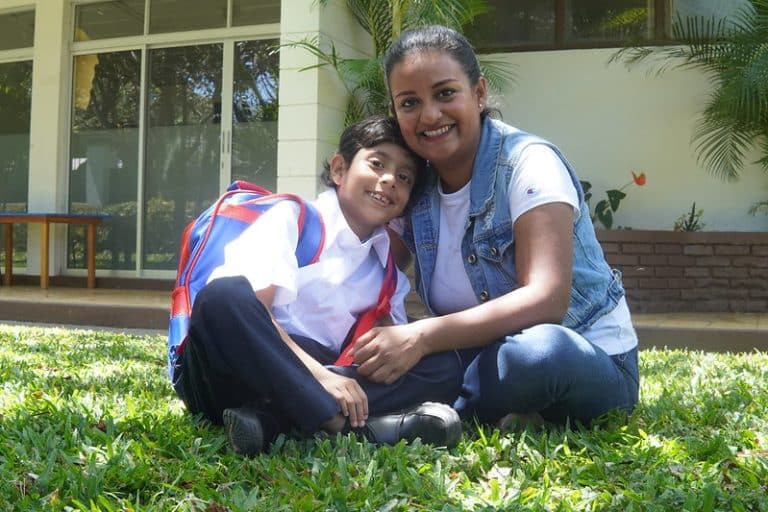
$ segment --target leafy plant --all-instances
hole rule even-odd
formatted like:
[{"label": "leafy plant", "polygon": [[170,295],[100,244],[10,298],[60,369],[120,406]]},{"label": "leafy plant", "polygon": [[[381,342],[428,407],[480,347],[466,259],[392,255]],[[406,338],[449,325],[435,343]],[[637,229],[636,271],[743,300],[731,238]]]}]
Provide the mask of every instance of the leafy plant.
[{"label": "leafy plant", "polygon": [[[613,222],[613,215],[618,209],[622,201],[626,196],[625,189],[634,184],[638,186],[644,186],[646,182],[646,177],[645,173],[636,174],[632,172],[633,179],[618,189],[611,189],[606,191],[607,198],[599,201],[595,206],[591,216],[592,222],[599,221],[605,229],[611,229]],[[580,181],[585,197],[585,201],[589,206],[592,196],[591,188],[592,184],[588,181]]]},{"label": "leafy plant", "polygon": [[703,209],[696,210],[696,204],[694,200],[690,212],[682,214],[675,222],[673,228],[674,231],[685,231],[689,232],[700,231],[705,227],[705,223],[700,219],[703,215]]},{"label": "leafy plant", "polygon": [[[307,39],[290,43],[285,46],[303,48],[319,59],[319,63],[304,69],[329,66],[336,71],[348,93],[348,102],[344,121],[346,126],[372,114],[386,114],[389,110],[389,99],[383,70],[382,59],[390,44],[406,29],[429,24],[441,24],[460,30],[478,15],[487,11],[486,0],[347,0],[346,4],[361,27],[371,36],[374,52],[372,58],[348,58],[341,56],[332,41],[326,49],[315,39]],[[481,69],[492,91],[501,92],[514,80],[514,75],[506,62],[480,57]],[[321,6],[325,6],[329,0],[317,0]]]},{"label": "leafy plant", "polygon": [[[622,61],[630,66],[649,59],[658,73],[675,68],[702,70],[713,83],[714,90],[704,108],[692,138],[699,155],[699,161],[715,175],[729,181],[736,179],[743,168],[745,155],[748,150],[756,148],[763,154],[757,162],[764,171],[768,172],[768,0],[748,0],[732,19],[719,19],[698,16],[674,19],[672,26],[672,40],[667,41],[668,45],[651,47],[633,46],[622,49],[612,56],[611,61]],[[764,209],[753,208],[753,212]]]}]

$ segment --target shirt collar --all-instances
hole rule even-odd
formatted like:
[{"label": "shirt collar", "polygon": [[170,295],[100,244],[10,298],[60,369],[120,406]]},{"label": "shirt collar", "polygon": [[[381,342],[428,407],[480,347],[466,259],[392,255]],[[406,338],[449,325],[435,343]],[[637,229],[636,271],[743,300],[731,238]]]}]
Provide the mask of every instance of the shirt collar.
[{"label": "shirt collar", "polygon": [[386,267],[390,246],[388,233],[383,226],[376,228],[367,240],[361,241],[349,226],[341,210],[335,189],[330,189],[319,194],[314,204],[320,213],[325,224],[326,236],[326,244],[338,243],[340,247],[352,249],[359,247],[373,248],[377,255],[382,267]]}]

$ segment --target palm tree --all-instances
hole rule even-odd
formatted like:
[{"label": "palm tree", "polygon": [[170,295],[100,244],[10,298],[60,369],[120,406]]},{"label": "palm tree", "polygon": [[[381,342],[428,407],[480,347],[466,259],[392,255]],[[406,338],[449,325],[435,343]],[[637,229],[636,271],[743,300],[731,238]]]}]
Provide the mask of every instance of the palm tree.
[{"label": "palm tree", "polygon": [[[729,181],[737,179],[743,167],[746,152],[757,147],[762,155],[757,162],[764,171],[768,172],[768,0],[747,0],[733,18],[721,19],[698,17],[677,18],[672,25],[672,40],[669,46],[644,47],[633,46],[622,49],[612,56],[611,61],[622,61],[629,66],[650,59],[659,73],[671,68],[700,69],[711,79],[715,87],[703,111],[692,138],[699,155],[699,161],[716,176]],[[750,213],[761,211],[768,213],[768,200],[752,205]]]},{"label": "palm tree", "polygon": [[[332,42],[328,51],[321,48],[315,40],[305,40],[287,44],[293,47],[302,47],[317,57],[320,62],[315,67],[330,66],[336,70],[348,92],[349,98],[345,115],[345,127],[371,114],[386,114],[389,109],[389,100],[382,65],[382,59],[391,42],[397,38],[403,30],[428,24],[442,24],[459,30],[488,9],[485,0],[347,0],[347,6],[359,24],[373,39],[374,57],[353,59],[340,56]],[[500,92],[515,79],[507,63],[485,58],[480,58],[481,68],[493,91]],[[318,0],[321,6],[327,5],[328,0]]]}]

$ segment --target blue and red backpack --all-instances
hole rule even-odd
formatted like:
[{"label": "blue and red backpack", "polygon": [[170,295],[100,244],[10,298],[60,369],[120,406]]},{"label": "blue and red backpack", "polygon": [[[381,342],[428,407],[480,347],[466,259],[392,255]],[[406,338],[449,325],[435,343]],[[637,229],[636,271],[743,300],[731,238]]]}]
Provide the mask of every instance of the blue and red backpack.
[{"label": "blue and red backpack", "polygon": [[[192,308],[197,294],[206,284],[211,273],[224,262],[225,248],[228,243],[234,240],[266,211],[282,200],[294,200],[300,207],[298,222],[299,237],[295,255],[300,267],[316,262],[322,251],[325,239],[325,230],[322,218],[314,206],[294,194],[274,193],[245,181],[239,180],[232,183],[224,194],[185,229],[181,238],[181,249],[175,285],[172,293],[168,340],[169,377],[173,381],[178,359],[183,350],[189,327]],[[357,337],[370,329],[380,317],[389,313],[390,307],[389,302],[397,286],[397,274],[390,254],[387,263],[385,276],[377,305],[363,313],[352,328],[344,343],[342,353],[335,364],[348,366],[352,361],[348,354]]]}]

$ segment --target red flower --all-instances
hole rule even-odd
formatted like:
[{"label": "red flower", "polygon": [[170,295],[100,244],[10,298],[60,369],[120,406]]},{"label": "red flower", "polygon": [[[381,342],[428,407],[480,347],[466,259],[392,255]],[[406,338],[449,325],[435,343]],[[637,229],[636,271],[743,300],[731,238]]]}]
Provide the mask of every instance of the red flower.
[{"label": "red flower", "polygon": [[644,186],[646,183],[646,176],[644,172],[641,172],[639,175],[634,172],[632,172],[633,179],[635,184],[639,186]]}]

